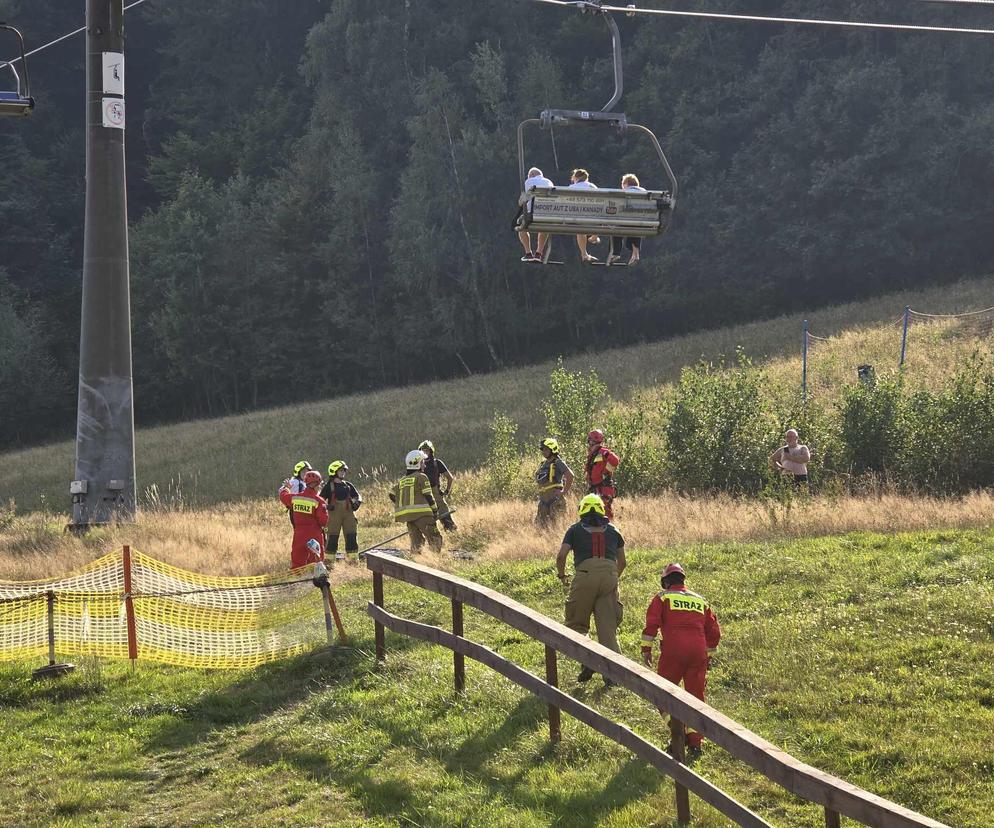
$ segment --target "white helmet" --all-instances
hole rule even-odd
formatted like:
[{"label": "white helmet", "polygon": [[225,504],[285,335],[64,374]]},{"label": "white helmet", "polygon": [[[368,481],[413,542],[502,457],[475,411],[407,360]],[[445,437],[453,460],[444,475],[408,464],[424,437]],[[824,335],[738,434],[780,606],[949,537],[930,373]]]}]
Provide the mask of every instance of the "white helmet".
[{"label": "white helmet", "polygon": [[420,450],[411,450],[406,456],[406,468],[409,470],[419,470],[426,457],[425,453]]}]

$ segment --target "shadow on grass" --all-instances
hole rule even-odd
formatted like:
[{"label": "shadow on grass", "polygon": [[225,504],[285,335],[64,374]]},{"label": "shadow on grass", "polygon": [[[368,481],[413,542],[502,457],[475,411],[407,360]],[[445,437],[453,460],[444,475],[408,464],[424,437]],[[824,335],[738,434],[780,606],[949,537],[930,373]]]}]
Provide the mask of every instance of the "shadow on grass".
[{"label": "shadow on grass", "polygon": [[[422,728],[404,724],[385,710],[375,725],[387,735],[391,749],[399,749],[428,764],[439,763],[452,778],[465,778],[472,785],[487,790],[491,799],[506,802],[526,813],[537,811],[554,814],[555,825],[584,827],[599,824],[602,819],[629,803],[657,791],[661,778],[658,772],[634,757],[625,761],[610,778],[601,779],[582,790],[559,791],[548,786],[537,788],[526,778],[537,767],[552,762],[565,768],[586,761],[583,757],[565,758],[561,748],[548,742],[530,758],[524,758],[517,773],[503,774],[492,764],[536,730],[545,728],[547,704],[534,697],[526,697],[510,710],[497,729],[472,733],[452,750],[438,750],[427,744]],[[318,783],[329,783],[344,787],[360,800],[367,815],[397,819],[400,814],[418,820],[425,818],[418,806],[427,793],[382,765],[378,757],[354,765],[346,772],[321,750],[290,748],[267,739],[241,755],[243,760],[262,766],[284,761]],[[465,715],[446,698],[424,713],[435,722],[449,716]],[[465,815],[449,814],[453,821],[465,820]]]},{"label": "shadow on grass", "polygon": [[[312,694],[335,686],[354,682],[358,676],[375,671],[372,639],[364,637],[351,638],[348,645],[324,647],[284,660],[263,665],[245,674],[244,678],[221,689],[198,697],[193,703],[184,705],[185,711],[157,733],[148,745],[151,750],[182,748],[208,739],[215,731],[234,726],[246,725],[262,720],[277,711],[309,699]],[[415,643],[400,639],[389,642],[394,651],[409,649]]]}]

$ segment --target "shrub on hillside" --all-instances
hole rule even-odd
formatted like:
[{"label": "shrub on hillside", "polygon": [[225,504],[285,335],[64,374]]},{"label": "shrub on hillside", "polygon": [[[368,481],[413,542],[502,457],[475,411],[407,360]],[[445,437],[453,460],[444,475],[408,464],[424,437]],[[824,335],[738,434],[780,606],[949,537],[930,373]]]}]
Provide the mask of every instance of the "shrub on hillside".
[{"label": "shrub on hillside", "polygon": [[994,364],[989,356],[977,353],[959,369],[946,387],[937,390],[921,389],[901,399],[895,423],[896,451],[893,465],[902,487],[924,490],[936,494],[959,493],[991,485],[994,481]]},{"label": "shrub on hillside", "polygon": [[516,438],[518,428],[517,424],[502,412],[496,412],[490,426],[491,435],[486,466],[486,495],[491,498],[507,497],[521,465],[521,460]]},{"label": "shrub on hillside", "polygon": [[594,418],[606,401],[607,388],[592,368],[585,374],[580,371],[572,372],[566,369],[561,356],[550,376],[550,393],[543,401],[540,409],[545,421],[547,435],[556,437],[559,441],[562,456],[578,476],[582,476],[586,455],[586,436],[595,425]]},{"label": "shrub on hillside", "polygon": [[[623,406],[617,405],[611,408],[602,421],[612,448],[621,458],[621,464],[615,476],[620,496],[651,493],[661,491],[666,484],[665,454],[658,421],[658,412],[651,411],[646,400],[636,398]],[[577,471],[582,475],[582,467]]]},{"label": "shrub on hillside", "polygon": [[874,475],[886,478],[896,455],[899,441],[897,421],[901,395],[901,386],[898,380],[880,377],[873,386],[861,383],[844,389],[839,407],[840,411],[840,423],[839,430],[842,447],[841,451],[842,463],[849,474],[857,476]]},{"label": "shrub on hillside", "polygon": [[767,476],[768,456],[777,443],[776,423],[769,410],[763,394],[762,374],[739,349],[736,365],[731,368],[706,362],[683,370],[668,416],[666,431],[666,468],[672,484],[679,490],[696,492],[723,491],[738,493],[754,493],[760,491]]}]

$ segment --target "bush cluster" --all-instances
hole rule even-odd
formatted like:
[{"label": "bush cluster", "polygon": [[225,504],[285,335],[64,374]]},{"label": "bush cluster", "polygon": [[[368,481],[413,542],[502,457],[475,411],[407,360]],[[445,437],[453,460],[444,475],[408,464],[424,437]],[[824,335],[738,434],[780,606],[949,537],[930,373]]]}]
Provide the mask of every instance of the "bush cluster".
[{"label": "bush cluster", "polygon": [[[690,493],[770,494],[783,488],[769,465],[768,456],[780,446],[785,429],[795,427],[812,451],[809,473],[814,491],[837,492],[881,486],[900,491],[947,495],[963,493],[994,484],[994,362],[989,353],[978,351],[940,387],[916,388],[900,374],[846,387],[836,401],[801,400],[800,396],[772,387],[761,370],[740,350],[733,364],[705,362],[684,369],[676,387],[663,394],[637,393],[625,404],[612,403],[595,371],[570,373],[560,362],[550,376],[550,394],[542,406],[548,435],[557,437],[573,470],[582,480],[586,433],[593,425],[605,428],[611,446],[623,459],[617,478],[622,493],[649,493],[669,489]],[[493,493],[506,492],[520,461],[507,459],[516,426],[504,417],[494,423],[494,443],[486,472]]]}]

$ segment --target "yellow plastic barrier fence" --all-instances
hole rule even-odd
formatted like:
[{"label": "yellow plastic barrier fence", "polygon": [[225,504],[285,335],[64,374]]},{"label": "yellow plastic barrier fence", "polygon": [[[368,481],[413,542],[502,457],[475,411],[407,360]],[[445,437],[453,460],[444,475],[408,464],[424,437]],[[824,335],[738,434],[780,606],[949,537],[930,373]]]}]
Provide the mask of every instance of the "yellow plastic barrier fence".
[{"label": "yellow plastic barrier fence", "polygon": [[311,566],[279,574],[248,577],[214,577],[183,570],[126,548],[98,558],[80,571],[54,581],[0,582],[0,662],[46,656],[49,646],[49,595],[54,595],[52,619],[56,649],[60,654],[142,659],[189,667],[229,669],[250,667],[296,654],[327,640],[322,593],[311,584]]}]

